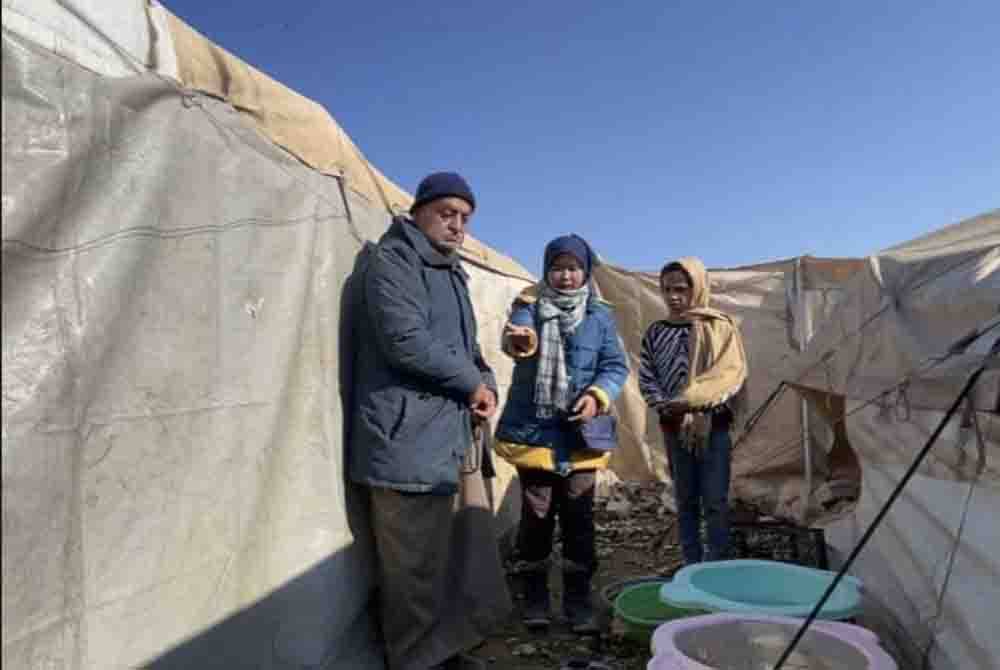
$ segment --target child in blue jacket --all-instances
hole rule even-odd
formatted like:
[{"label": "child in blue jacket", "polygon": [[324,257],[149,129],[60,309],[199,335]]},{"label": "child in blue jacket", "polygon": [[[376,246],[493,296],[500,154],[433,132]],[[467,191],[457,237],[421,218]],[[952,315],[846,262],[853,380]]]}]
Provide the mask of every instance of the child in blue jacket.
[{"label": "child in blue jacket", "polygon": [[611,454],[586,449],[577,426],[607,412],[623,387],[629,371],[610,306],[594,296],[589,282],[595,259],[587,243],[575,234],[555,239],[545,247],[543,280],[517,297],[503,337],[504,351],[516,361],[510,392],[497,431],[496,452],[518,469],[522,493],[522,512],[517,541],[518,556],[528,564],[523,622],[532,628],[548,626],[550,605],[547,581],[555,521],[558,516],[563,540],[564,611],[574,632],[583,634],[596,632],[590,598],[590,584],[597,565],[594,537],[593,505],[596,470],[606,468]]}]

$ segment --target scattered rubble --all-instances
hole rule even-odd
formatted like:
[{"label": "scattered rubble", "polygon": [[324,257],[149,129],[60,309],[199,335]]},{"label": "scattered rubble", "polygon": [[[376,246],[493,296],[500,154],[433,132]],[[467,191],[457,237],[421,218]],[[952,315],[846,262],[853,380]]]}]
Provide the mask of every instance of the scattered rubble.
[{"label": "scattered rubble", "polygon": [[531,644],[524,643],[519,645],[512,650],[512,654],[515,656],[528,657],[536,655],[537,650],[535,646]]},{"label": "scattered rubble", "polygon": [[630,515],[633,506],[626,500],[612,498],[612,499],[608,501],[605,508],[608,513],[616,514],[619,516],[625,517]]},{"label": "scattered rubble", "polygon": [[657,482],[651,483],[624,482],[612,487],[610,494],[603,506],[598,502],[595,515],[597,554],[602,559],[609,558],[617,552],[630,552],[631,556],[623,556],[619,563],[630,569],[632,575],[613,575],[618,578],[651,574],[672,574],[680,560],[674,515],[664,503],[665,498],[672,499],[672,493],[666,485]]}]

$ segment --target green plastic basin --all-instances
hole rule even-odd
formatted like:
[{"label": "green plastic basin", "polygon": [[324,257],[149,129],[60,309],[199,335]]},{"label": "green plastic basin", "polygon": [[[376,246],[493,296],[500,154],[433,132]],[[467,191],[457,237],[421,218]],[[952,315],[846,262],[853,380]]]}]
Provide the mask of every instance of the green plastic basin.
[{"label": "green plastic basin", "polygon": [[662,586],[671,580],[664,580],[644,582],[626,588],[615,598],[614,612],[624,625],[627,637],[644,645],[648,645],[654,631],[657,627],[665,622],[681,618],[706,614],[703,610],[675,607],[661,601],[659,594]]}]

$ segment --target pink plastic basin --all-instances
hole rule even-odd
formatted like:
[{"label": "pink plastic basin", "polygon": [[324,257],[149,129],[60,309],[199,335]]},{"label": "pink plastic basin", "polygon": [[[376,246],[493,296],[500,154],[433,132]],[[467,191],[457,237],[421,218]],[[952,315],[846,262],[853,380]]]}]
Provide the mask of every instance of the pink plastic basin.
[{"label": "pink plastic basin", "polygon": [[[802,623],[802,619],[752,614],[715,614],[675,620],[659,626],[654,633],[651,645],[654,655],[646,670],[772,670],[786,647]],[[840,622],[816,621],[811,626],[783,667],[783,670],[897,670],[897,665],[879,645],[877,637],[865,628]]]}]

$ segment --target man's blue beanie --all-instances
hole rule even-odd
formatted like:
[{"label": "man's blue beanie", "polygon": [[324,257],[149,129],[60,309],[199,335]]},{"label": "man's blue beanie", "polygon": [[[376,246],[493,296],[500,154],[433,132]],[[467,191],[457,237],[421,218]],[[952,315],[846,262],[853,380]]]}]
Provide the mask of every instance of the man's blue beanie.
[{"label": "man's blue beanie", "polygon": [[446,197],[455,197],[465,200],[474,210],[476,206],[474,194],[465,179],[455,172],[438,172],[429,175],[421,181],[417,189],[415,199],[410,211],[414,212],[421,206],[431,201]]}]

